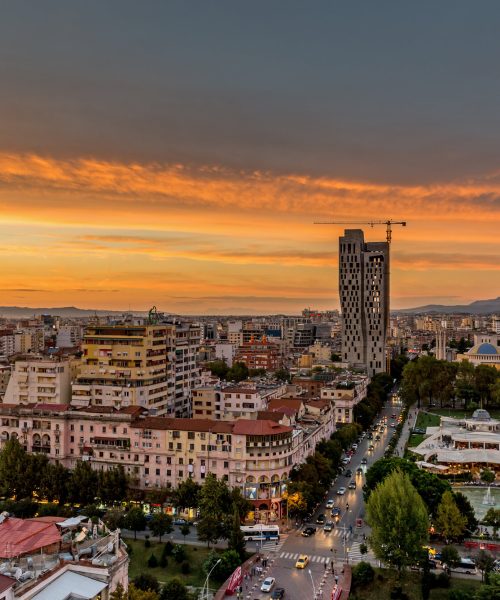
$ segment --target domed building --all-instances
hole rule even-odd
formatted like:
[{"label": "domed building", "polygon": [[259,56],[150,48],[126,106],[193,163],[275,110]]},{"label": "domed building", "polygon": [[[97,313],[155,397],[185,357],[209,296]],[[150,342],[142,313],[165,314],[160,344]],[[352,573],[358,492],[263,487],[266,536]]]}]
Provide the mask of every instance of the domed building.
[{"label": "domed building", "polygon": [[479,335],[475,336],[475,345],[466,353],[457,355],[457,360],[460,361],[467,360],[475,366],[480,365],[487,365],[494,366],[498,369],[500,369],[500,336],[495,334],[491,335]]}]

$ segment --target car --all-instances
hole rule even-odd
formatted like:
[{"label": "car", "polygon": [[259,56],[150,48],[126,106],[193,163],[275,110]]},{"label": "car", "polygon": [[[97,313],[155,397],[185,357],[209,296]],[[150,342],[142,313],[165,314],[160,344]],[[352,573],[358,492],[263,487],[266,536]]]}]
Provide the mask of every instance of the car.
[{"label": "car", "polygon": [[369,451],[373,451],[374,449],[374,447],[372,443],[368,448]]},{"label": "car", "polygon": [[363,468],[360,466],[358,466],[357,470],[356,468],[356,473],[357,475],[361,475],[363,472]]},{"label": "car", "polygon": [[186,519],[180,518],[178,518],[173,520],[173,524],[176,525],[180,526],[188,524],[188,522]]},{"label": "car", "polygon": [[363,459],[362,457],[361,463],[362,465],[366,465],[367,463],[367,459],[365,456]]},{"label": "car", "polygon": [[367,439],[371,440],[373,439],[373,435],[374,434],[370,433],[367,435]]},{"label": "car", "polygon": [[271,592],[275,584],[275,578],[273,577],[267,577],[262,583],[261,588],[260,588],[262,592]]},{"label": "car", "polygon": [[319,514],[316,520],[317,525],[318,524],[322,524],[321,525],[325,523],[326,521],[326,516],[323,514]]},{"label": "car", "polygon": [[329,499],[326,504],[326,508],[328,509],[332,509],[334,505],[334,499]]},{"label": "car", "polygon": [[351,480],[348,485],[348,488],[351,489],[356,489],[357,485],[356,487],[356,482],[353,480]]},{"label": "car", "polygon": [[349,457],[345,457],[342,459],[342,463],[345,465],[349,464],[351,460],[351,458]]},{"label": "car", "polygon": [[327,521],[324,526],[323,530],[326,532],[328,532],[332,531],[334,527],[334,523],[331,521]]},{"label": "car", "polygon": [[309,558],[308,556],[304,554],[305,555],[300,555],[296,562],[295,566],[299,569],[303,569],[307,566],[309,562]]},{"label": "car", "polygon": [[344,476],[349,478],[352,477],[352,471],[349,469],[345,471]]},{"label": "car", "polygon": [[285,594],[285,589],[281,587],[276,587],[273,591],[271,595],[271,599],[274,600],[280,600],[284,598]]},{"label": "car", "polygon": [[340,487],[337,491],[337,495],[345,495],[346,492],[346,488],[344,487]]},{"label": "car", "polygon": [[302,532],[302,536],[305,537],[310,537],[310,536],[315,534],[316,532],[316,528],[314,527],[308,526],[310,527],[306,527]]},{"label": "car", "polygon": [[394,412],[391,416],[392,419],[396,419],[397,418],[397,414],[395,413]]},{"label": "car", "polygon": [[380,441],[381,438],[380,435],[376,435],[375,437],[375,441]]},{"label": "car", "polygon": [[354,450],[357,450],[358,446],[358,444],[357,443],[353,443],[351,447],[353,451]]},{"label": "car", "polygon": [[340,507],[334,507],[331,512],[331,516],[333,517],[337,517],[340,516],[341,512],[341,511]]},{"label": "car", "polygon": [[390,425],[391,428],[395,428],[396,427],[396,423],[395,422],[391,422]]}]

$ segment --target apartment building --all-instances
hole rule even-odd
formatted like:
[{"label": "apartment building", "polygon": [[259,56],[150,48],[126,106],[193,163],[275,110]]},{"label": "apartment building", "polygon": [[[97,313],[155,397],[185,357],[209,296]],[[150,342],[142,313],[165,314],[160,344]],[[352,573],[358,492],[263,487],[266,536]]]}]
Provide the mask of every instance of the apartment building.
[{"label": "apartment building", "polygon": [[11,375],[11,365],[0,365],[0,402],[2,401],[8,385]]},{"label": "apartment building", "polygon": [[248,341],[239,346],[234,358],[234,362],[242,362],[250,369],[263,369],[266,371],[273,372],[281,368],[283,364],[279,346],[273,342],[269,342],[265,335],[260,339],[256,339],[253,335]]},{"label": "apartment building", "polygon": [[16,361],[5,391],[4,398],[4,403],[21,404],[47,403],[68,404],[71,399],[71,381],[74,367],[71,361],[67,360],[49,359],[41,357],[31,357],[27,359]]},{"label": "apartment building", "polygon": [[11,356],[15,354],[15,340],[14,331],[11,329],[2,329],[0,332],[0,357],[7,359]]},{"label": "apartment building", "polygon": [[43,351],[45,343],[44,340],[44,331],[43,326],[32,326],[16,330],[14,333],[14,351],[16,354],[39,353]]},{"label": "apartment building", "polygon": [[77,377],[72,386],[72,404],[79,407],[92,406],[141,406],[158,414],[167,414],[169,399],[175,396],[175,377],[174,373],[175,355],[175,328],[171,325],[124,325],[93,325],[88,327],[83,338],[82,345],[83,354]]},{"label": "apartment building", "polygon": [[202,326],[194,323],[174,321],[171,325],[173,329],[173,343],[174,359],[173,363],[175,382],[173,392],[173,397],[169,400],[166,412],[169,416],[188,417],[192,415],[191,392],[201,381],[201,369],[198,365],[198,356],[200,348],[202,335]]},{"label": "apartment building", "polygon": [[56,337],[56,346],[59,348],[73,348],[77,347],[81,344],[83,332],[83,328],[79,325],[61,325],[58,330]]},{"label": "apartment building", "polygon": [[370,377],[360,375],[358,376],[338,379],[328,384],[321,388],[321,399],[329,401],[332,405],[334,410],[334,418],[336,423],[351,423],[354,421],[353,414],[354,406],[366,398],[368,385],[370,381]]},{"label": "apartment building", "polygon": [[385,242],[365,242],[363,230],[345,230],[344,235],[339,238],[339,294],[343,318],[342,337],[342,359],[355,367],[364,368],[369,375],[386,371],[386,339],[389,315],[390,276],[389,265],[389,244]]}]

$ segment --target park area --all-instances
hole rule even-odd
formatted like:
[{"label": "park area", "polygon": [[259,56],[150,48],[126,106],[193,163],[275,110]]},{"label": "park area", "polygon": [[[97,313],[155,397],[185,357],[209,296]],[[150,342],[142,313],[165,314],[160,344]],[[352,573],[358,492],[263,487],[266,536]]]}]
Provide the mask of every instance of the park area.
[{"label": "park area", "polygon": [[[165,551],[166,544],[150,541],[150,547],[145,547],[145,540],[124,539],[130,553],[129,578],[132,582],[137,576],[147,574],[153,576],[162,584],[177,576],[185,585],[198,588],[203,586],[206,576],[203,568],[203,564],[212,550],[205,547],[186,545],[179,545],[184,551],[184,556],[182,560],[178,561],[173,553],[165,555],[167,566],[160,566],[161,558]],[[224,582],[211,579],[211,587],[217,587]],[[151,566],[151,559],[153,555],[157,562],[157,566]]]},{"label": "park area", "polygon": [[[369,584],[364,586],[356,585],[352,588],[349,600],[387,600],[391,598],[391,592],[397,584],[397,575],[395,571],[375,569],[375,579]],[[430,592],[429,600],[447,600],[450,590],[460,590],[469,591],[478,589],[480,585],[480,581],[471,579],[453,578],[450,579],[450,586],[445,588],[441,587],[434,587]],[[401,583],[403,593],[407,595],[408,600],[422,600],[421,581],[421,574],[414,572],[410,572],[406,574]]]}]

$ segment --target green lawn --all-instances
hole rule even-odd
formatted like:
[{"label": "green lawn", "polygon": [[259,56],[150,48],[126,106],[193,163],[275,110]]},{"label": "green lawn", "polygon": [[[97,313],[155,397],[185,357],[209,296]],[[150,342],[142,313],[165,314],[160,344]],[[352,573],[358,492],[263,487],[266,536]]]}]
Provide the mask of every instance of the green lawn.
[{"label": "green lawn", "polygon": [[423,434],[411,434],[408,441],[408,447],[410,448],[418,446],[427,436]]},{"label": "green lawn", "polygon": [[[349,596],[350,600],[388,600],[392,589],[396,583],[396,573],[392,571],[379,569],[375,569],[376,573],[375,579],[371,585],[363,587],[356,587]],[[430,600],[447,600],[450,589],[461,589],[468,590],[478,588],[481,582],[474,580],[460,579],[451,577],[451,588],[435,588],[430,591]],[[402,583],[403,591],[407,593],[410,600],[422,600],[421,587],[421,574],[414,572],[408,572]]]},{"label": "green lawn", "polygon": [[[191,568],[191,572],[187,575],[181,574],[181,565],[171,556],[167,557],[168,564],[166,568],[159,567],[153,568],[149,568],[147,562],[150,556],[154,553],[159,562],[164,544],[165,543],[151,542],[151,548],[146,548],[143,540],[125,539],[126,544],[133,549],[130,557],[129,572],[129,577],[132,581],[138,574],[147,573],[155,576],[159,581],[163,583],[174,577],[178,577],[187,585],[197,587],[202,587],[205,580],[205,575],[202,566],[211,550],[205,547],[185,545],[186,554],[186,558]],[[215,582],[221,584],[224,582]]]},{"label": "green lawn", "polygon": [[440,417],[436,414],[429,413],[425,412],[419,412],[418,414],[417,421],[415,427],[424,429],[428,427],[439,426],[440,422]]}]

